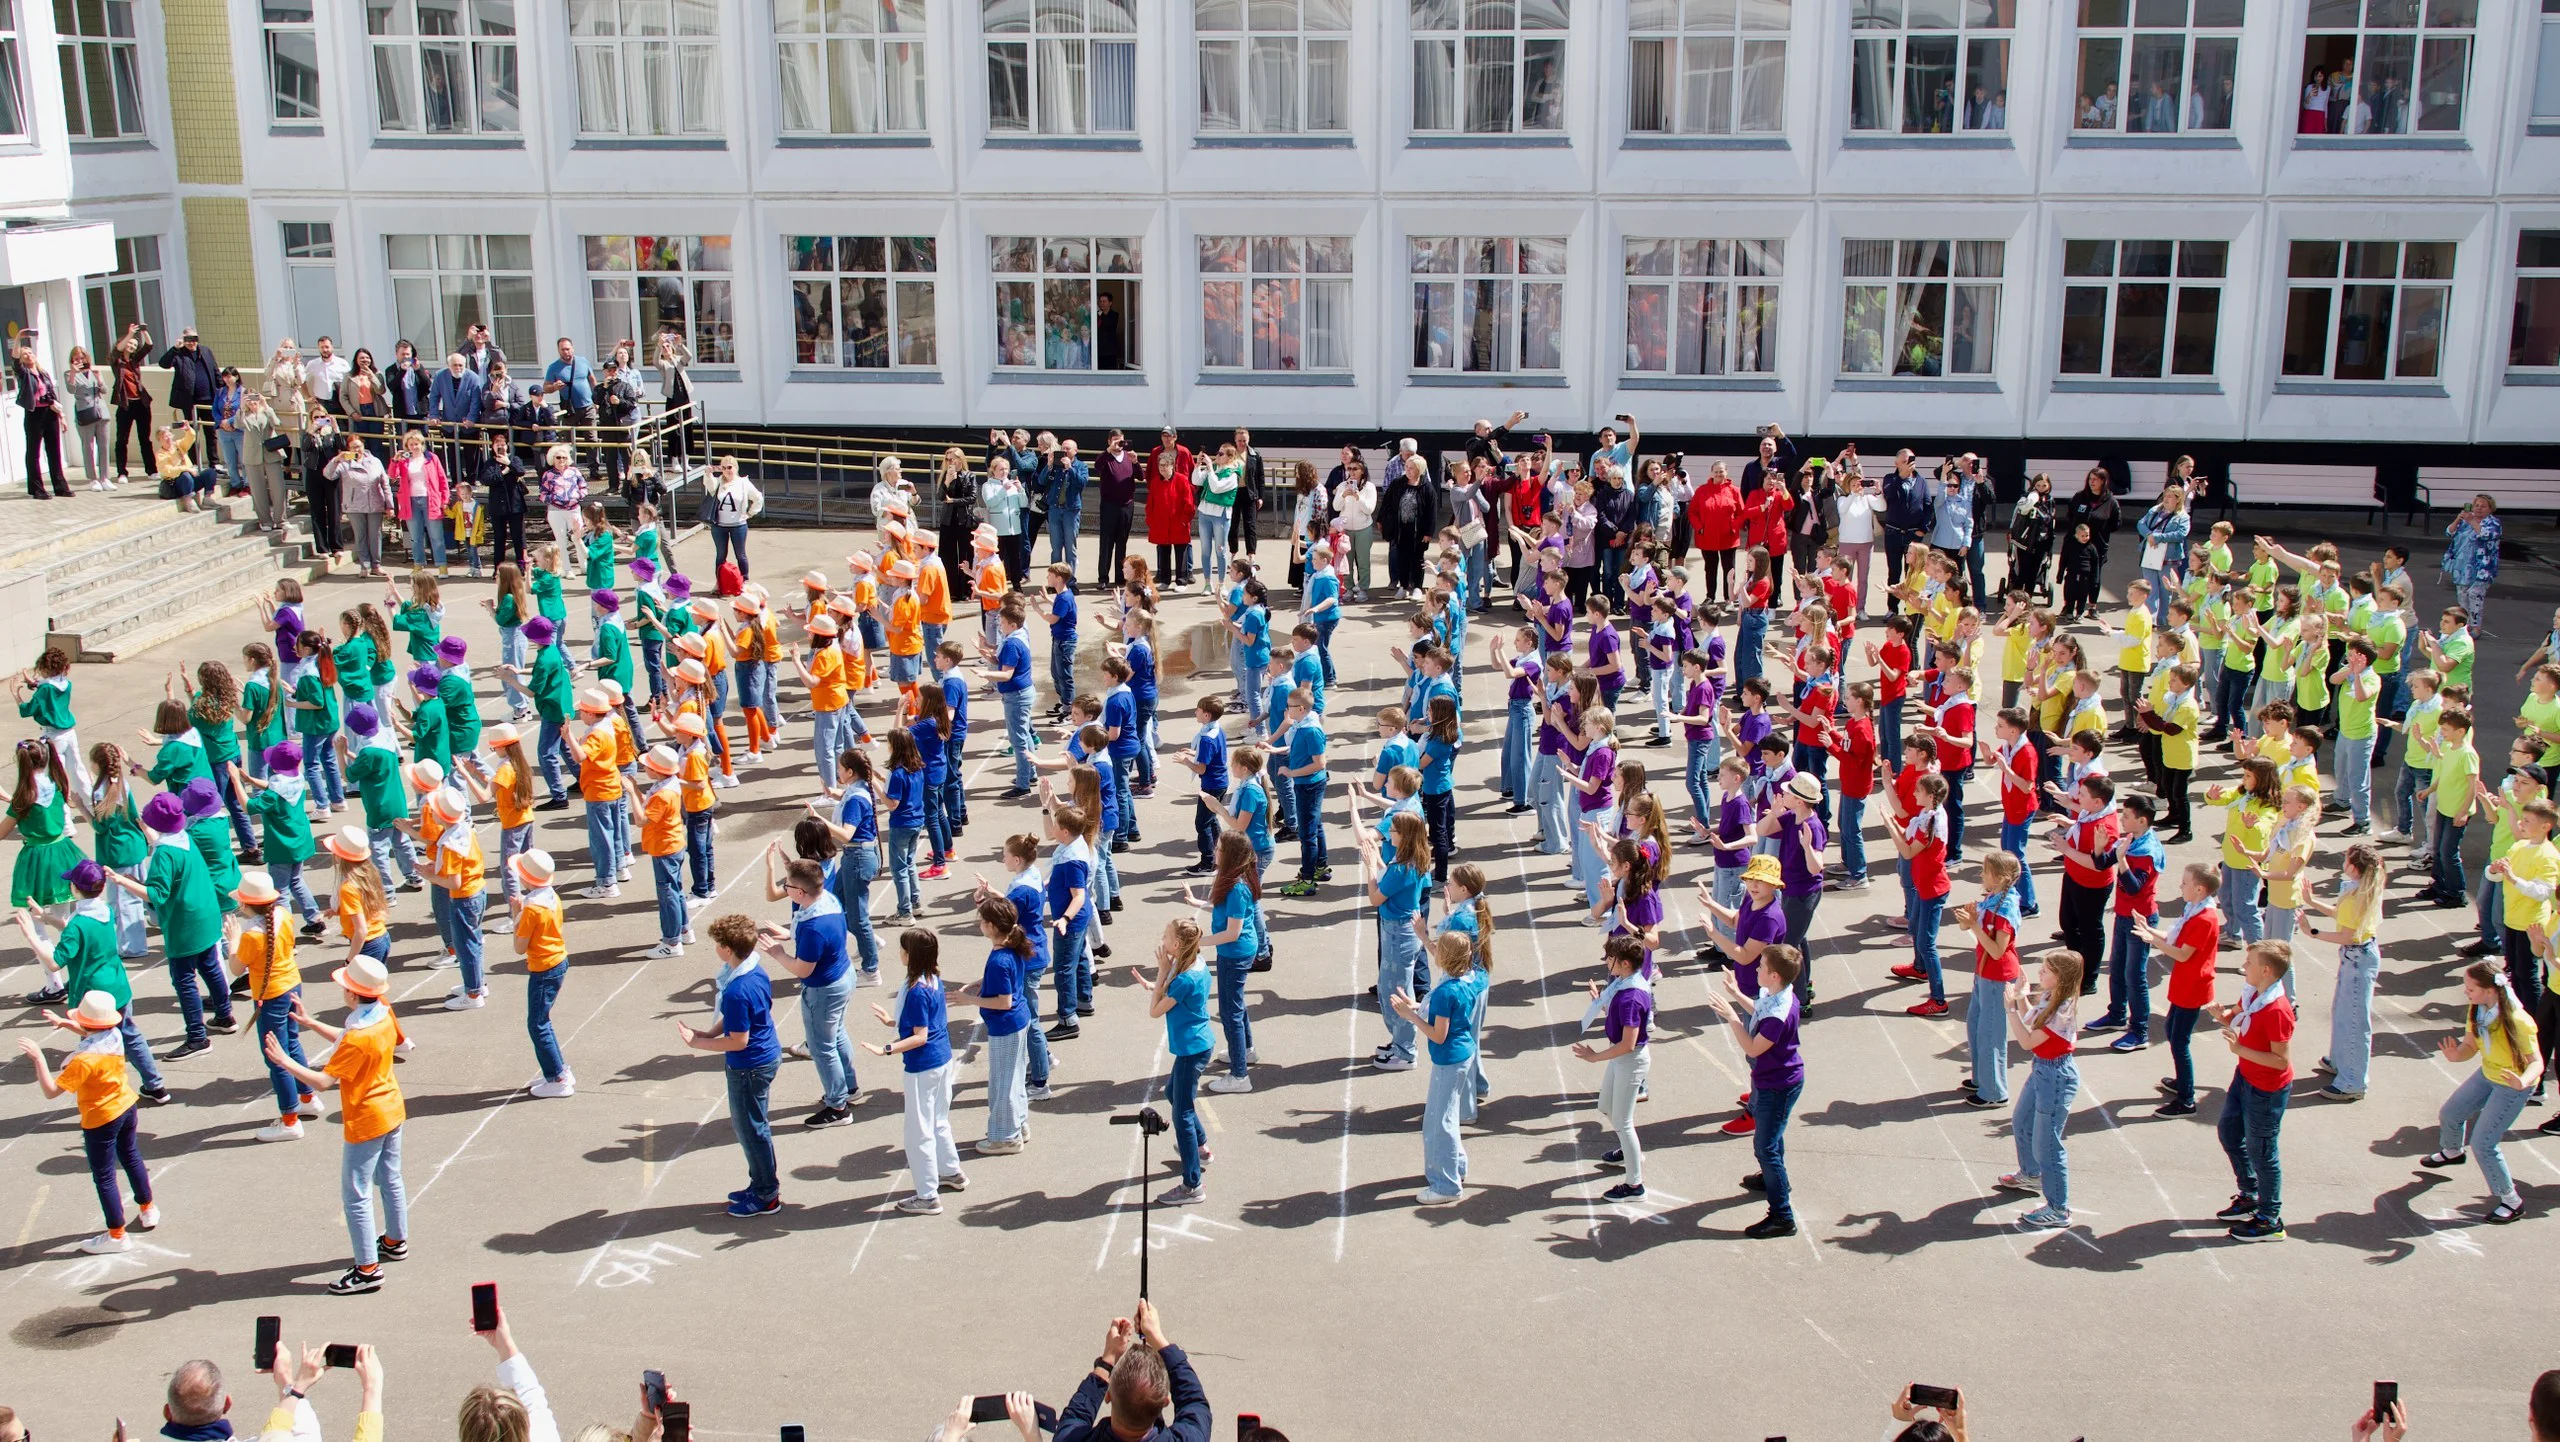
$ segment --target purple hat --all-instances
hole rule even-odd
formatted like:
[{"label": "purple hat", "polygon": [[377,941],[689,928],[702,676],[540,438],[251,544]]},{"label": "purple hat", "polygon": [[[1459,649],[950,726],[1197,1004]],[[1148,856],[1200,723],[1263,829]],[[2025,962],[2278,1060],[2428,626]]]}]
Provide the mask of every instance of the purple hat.
[{"label": "purple hat", "polygon": [[303,762],[302,748],[296,741],[288,740],[268,746],[263,754],[270,772],[289,772],[298,771]]},{"label": "purple hat", "polygon": [[654,580],[657,574],[657,564],[645,557],[636,557],[631,563],[631,569],[635,577],[643,582]]},{"label": "purple hat", "polygon": [[618,612],[621,607],[621,600],[615,592],[609,589],[598,589],[590,593],[589,599],[596,609],[606,612]]},{"label": "purple hat", "polygon": [[97,862],[84,858],[63,874],[63,878],[71,883],[74,889],[84,896],[94,896],[104,888],[106,872]]},{"label": "purple hat", "polygon": [[459,666],[464,660],[468,651],[468,644],[462,637],[448,636],[440,640],[435,649],[438,659],[448,667]]},{"label": "purple hat", "polygon": [[223,809],[217,790],[209,778],[199,777],[189,782],[180,793],[181,802],[187,817],[192,820],[220,813]]},{"label": "purple hat", "polygon": [[1721,635],[1714,635],[1709,638],[1705,650],[1710,669],[1723,666],[1727,658],[1728,650],[1726,638]]},{"label": "purple hat", "polygon": [[422,664],[409,672],[407,678],[411,686],[422,696],[435,694],[440,686],[442,674],[435,666]]},{"label": "purple hat", "polygon": [[536,646],[546,646],[552,643],[558,634],[556,624],[546,617],[537,616],[524,622],[522,629],[526,639]]},{"label": "purple hat", "polygon": [[185,818],[182,803],[175,793],[164,792],[154,796],[143,805],[141,816],[143,824],[150,831],[163,834],[173,834],[183,829]]},{"label": "purple hat", "polygon": [[350,705],[345,713],[344,720],[345,729],[361,737],[373,737],[380,729],[380,717],[371,705],[359,702]]},{"label": "purple hat", "polygon": [[680,600],[690,599],[692,584],[688,576],[679,572],[670,574],[663,589],[671,599]]}]

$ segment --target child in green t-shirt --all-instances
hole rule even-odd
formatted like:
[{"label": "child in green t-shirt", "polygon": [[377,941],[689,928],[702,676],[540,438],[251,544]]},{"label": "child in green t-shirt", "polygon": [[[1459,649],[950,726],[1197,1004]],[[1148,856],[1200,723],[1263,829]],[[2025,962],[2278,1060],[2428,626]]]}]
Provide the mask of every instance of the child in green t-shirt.
[{"label": "child in green t-shirt", "polygon": [[2467,823],[2475,807],[2480,764],[2471,743],[2472,720],[2466,710],[2446,709],[2438,714],[2435,764],[2430,783],[2416,793],[2419,801],[2433,800],[2437,820],[2433,848],[2433,880],[2419,895],[2442,906],[2468,905],[2461,849]]},{"label": "child in green t-shirt", "polygon": [[2449,686],[2471,686],[2475,654],[2475,643],[2468,629],[2469,615],[2462,607],[2450,607],[2441,614],[2438,634],[2421,639],[2422,649]]}]

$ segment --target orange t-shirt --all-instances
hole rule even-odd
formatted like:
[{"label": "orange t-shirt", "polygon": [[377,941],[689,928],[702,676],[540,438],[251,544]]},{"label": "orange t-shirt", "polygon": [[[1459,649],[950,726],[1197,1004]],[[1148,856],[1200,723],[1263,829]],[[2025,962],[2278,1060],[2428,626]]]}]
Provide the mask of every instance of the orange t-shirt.
[{"label": "orange t-shirt", "polygon": [[890,604],[887,632],[888,648],[893,656],[916,656],[922,653],[921,606],[913,592],[902,594]]},{"label": "orange t-shirt", "polygon": [[928,556],[920,563],[917,590],[921,608],[921,620],[926,624],[947,625],[952,619],[950,585],[946,567],[938,556]]},{"label": "orange t-shirt", "polygon": [[681,754],[679,774],[684,784],[683,797],[684,811],[690,814],[708,811],[716,805],[716,794],[711,785],[711,758],[707,741],[688,743]]},{"label": "orange t-shirt", "polygon": [[850,691],[866,688],[874,678],[874,670],[858,633],[850,629],[839,635],[836,649],[843,655],[843,683]]},{"label": "orange t-shirt", "polygon": [[721,627],[715,625],[707,628],[699,634],[703,635],[705,651],[703,661],[707,673],[716,673],[730,664],[730,649],[725,633]]},{"label": "orange t-shirt", "polygon": [[466,824],[458,824],[447,829],[438,839],[435,851],[435,867],[439,874],[455,878],[460,884],[453,888],[451,894],[458,898],[478,896],[485,886],[485,859],[474,829]]},{"label": "orange t-shirt", "polygon": [[643,802],[641,823],[640,850],[653,858],[677,855],[683,851],[685,842],[680,781],[669,779],[656,784],[648,791]]},{"label": "orange t-shirt", "polygon": [[[556,895],[545,888],[543,892],[529,894],[516,920],[515,931],[529,973],[545,972],[566,963],[567,957],[563,924]],[[549,901],[534,901],[531,895],[550,895]]]},{"label": "orange t-shirt", "polygon": [[618,765],[619,748],[614,730],[598,725],[589,731],[577,748],[580,764],[581,796],[589,803],[618,801],[623,796],[623,781]]},{"label": "orange t-shirt", "polygon": [[836,646],[825,646],[814,650],[807,662],[809,699],[813,710],[832,713],[843,708],[847,700],[847,686],[845,678],[845,658]]},{"label": "orange t-shirt", "polygon": [[614,733],[616,766],[622,768],[628,768],[636,764],[639,753],[627,720],[618,710],[609,716]]},{"label": "orange t-shirt", "polygon": [[751,626],[758,631],[762,639],[762,655],[765,660],[778,662],[783,656],[780,634],[780,621],[770,610],[750,621]]},{"label": "orange t-shirt", "polygon": [[115,1122],[137,1103],[139,1091],[119,1041],[114,1047],[77,1051],[57,1072],[58,1085],[75,1096],[83,1129],[94,1129]]},{"label": "orange t-shirt", "polygon": [[515,803],[514,796],[519,769],[513,761],[502,763],[493,780],[495,814],[501,827],[510,830],[526,825],[532,820],[532,791],[527,789],[525,803],[520,806]]},{"label": "orange t-shirt", "polygon": [[242,931],[236,945],[236,958],[252,983],[252,1000],[263,1002],[277,998],[302,983],[294,958],[295,923],[291,915],[281,914],[276,917],[277,944],[273,958],[269,957],[266,932],[263,922],[251,915],[244,915]]},{"label": "orange t-shirt", "polygon": [[393,1071],[394,1048],[399,1036],[397,1022],[386,1013],[380,1021],[347,1029],[321,1070],[339,1082],[344,1140],[351,1143],[373,1140],[401,1126],[405,1119],[405,1104]]},{"label": "orange t-shirt", "polygon": [[992,555],[980,562],[975,579],[975,591],[983,612],[992,614],[998,611],[1009,584],[1003,564]]},{"label": "orange t-shirt", "polygon": [[383,911],[368,909],[361,886],[349,879],[338,886],[336,913],[344,936],[359,944],[383,937],[387,931],[387,915]]}]

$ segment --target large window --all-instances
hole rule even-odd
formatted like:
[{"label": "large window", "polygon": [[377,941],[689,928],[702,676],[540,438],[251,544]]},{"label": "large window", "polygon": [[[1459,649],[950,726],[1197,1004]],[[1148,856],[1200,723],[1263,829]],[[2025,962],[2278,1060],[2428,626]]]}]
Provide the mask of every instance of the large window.
[{"label": "large window", "polygon": [[1853,130],[1927,134],[2004,131],[2007,127],[2007,75],[2017,0],[1850,0],[1852,36],[1851,121]]},{"label": "large window", "polygon": [[2079,0],[2079,85],[2074,118],[2075,129],[2151,134],[2230,130],[2235,106],[2236,59],[2246,0]]},{"label": "large window", "polygon": [[1412,129],[1417,132],[1478,134],[1560,130],[1563,126],[1562,83],[1569,0],[1409,0],[1414,61]]},{"label": "large window", "polygon": [[[305,347],[313,347],[322,335],[344,342],[349,340],[340,331],[334,229],[329,222],[285,222],[280,225],[295,338]],[[355,346],[350,341],[341,348],[350,355]]]},{"label": "large window", "polygon": [[0,136],[24,136],[30,133],[25,96],[26,75],[22,67],[22,51],[15,0],[0,0]]},{"label": "large window", "polygon": [[989,237],[991,268],[995,274],[998,364],[1002,368],[1062,371],[1114,371],[1142,369],[1139,341],[1140,241],[1134,237],[998,237]]},{"label": "large window", "polygon": [[1062,136],[1129,133],[1135,130],[1136,0],[982,0],[982,27],[987,39],[988,118],[990,131]]},{"label": "large window", "polygon": [[2540,18],[2536,29],[2537,61],[2536,80],[2532,97],[2531,116],[2538,120],[2560,119],[2560,0],[2539,0]]},{"label": "large window", "polygon": [[578,95],[578,128],[581,135],[642,138],[720,135],[718,83],[718,10],[715,0],[568,0]]},{"label": "large window", "polygon": [[107,276],[87,278],[82,287],[93,350],[101,353],[123,335],[128,325],[140,323],[164,346],[173,340],[163,323],[161,236],[143,235],[116,239],[116,270]]},{"label": "large window", "polygon": [[132,0],[53,0],[67,128],[73,138],[107,140],[138,137],[145,133],[139,77],[140,65]]},{"label": "large window", "polygon": [[1705,376],[1770,373],[1776,369],[1776,327],[1783,243],[1779,241],[1630,239],[1624,242],[1627,329],[1624,371],[1630,374]]},{"label": "large window", "polygon": [[2560,230],[2521,231],[2518,239],[2516,295],[2508,365],[2515,369],[2560,370]]},{"label": "large window", "polygon": [[372,52],[378,131],[387,134],[465,135],[518,133],[521,129],[516,0],[366,0],[365,11]]},{"label": "large window", "polygon": [[2310,0],[2297,127],[2300,134],[2379,135],[2458,131],[2461,127],[2478,0]]},{"label": "large window", "polygon": [[2349,242],[2297,240],[2291,243],[2288,262],[2288,302],[2282,365],[2283,375],[2344,380],[2429,379],[2440,375],[2441,346],[2450,293],[2455,246],[2450,242]]},{"label": "large window", "polygon": [[937,363],[935,300],[936,242],[932,237],[830,236],[786,236],[786,258],[792,277],[796,365],[862,369],[933,368]]},{"label": "large window", "polygon": [[654,355],[656,336],[670,333],[689,348],[696,364],[722,366],[736,364],[729,236],[588,236],[582,238],[594,324],[592,356],[605,356],[622,341],[634,342],[636,356]]},{"label": "large window", "polygon": [[1913,241],[1845,239],[1842,373],[1917,378],[1989,375],[1993,370],[2005,247],[2001,241]]},{"label": "large window", "polygon": [[1193,0],[1200,91],[1199,126],[1203,133],[1287,134],[1337,132],[1347,129],[1351,0]]},{"label": "large window", "polygon": [[2071,240],[2064,242],[2066,287],[2058,372],[2062,375],[2154,380],[2169,376],[2213,376],[2222,282],[2226,273],[2228,243],[2216,241]]},{"label": "large window", "polygon": [[393,286],[398,338],[408,340],[427,364],[437,364],[460,347],[470,326],[488,325],[493,343],[517,365],[539,365],[545,355],[536,342],[531,240],[525,235],[448,234],[444,235],[389,235],[384,242]]},{"label": "large window", "polygon": [[1778,132],[1783,126],[1786,49],[1793,0],[1661,0],[1630,0],[1631,62],[1628,127],[1631,132],[1700,135]]},{"label": "large window", "polygon": [[1349,371],[1353,246],[1349,237],[1199,237],[1203,325],[1203,366],[1205,370],[1280,373]]},{"label": "large window", "polygon": [[800,135],[857,135],[924,132],[924,64],[925,0],[775,0],[775,23],[780,70],[782,131]]},{"label": "large window", "polygon": [[315,125],[321,120],[319,61],[312,0],[261,0],[264,58],[272,121],[285,125]]},{"label": "large window", "polygon": [[1413,370],[1500,374],[1561,371],[1567,247],[1563,238],[1462,237],[1413,236],[1408,239],[1413,288]]}]

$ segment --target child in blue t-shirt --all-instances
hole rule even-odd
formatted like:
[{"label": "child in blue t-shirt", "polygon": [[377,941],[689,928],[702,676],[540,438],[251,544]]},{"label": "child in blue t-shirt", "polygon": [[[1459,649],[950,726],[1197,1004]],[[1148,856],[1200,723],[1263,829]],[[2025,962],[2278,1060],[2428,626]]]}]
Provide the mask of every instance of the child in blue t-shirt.
[{"label": "child in blue t-shirt", "polygon": [[1205,1198],[1203,1166],[1207,1151],[1205,1130],[1197,1114],[1197,1092],[1214,1050],[1214,1033],[1209,1020],[1210,974],[1201,957],[1202,930],[1198,922],[1185,916],[1168,922],[1152,963],[1140,963],[1131,968],[1140,980],[1152,985],[1150,1015],[1163,1019],[1173,1063],[1166,1089],[1184,1182],[1156,1197],[1158,1204],[1190,1205]]},{"label": "child in blue t-shirt", "polygon": [[953,1082],[945,996],[939,972],[938,939],[929,931],[911,928],[900,936],[906,975],[895,1016],[875,1002],[872,1009],[877,1019],[898,1033],[889,1045],[867,1047],[877,1055],[901,1057],[906,1109],[907,1164],[916,1184],[914,1193],[897,1204],[899,1211],[917,1214],[939,1214],[938,1190],[946,1182],[956,1190],[967,1186],[949,1119]]},{"label": "child in blue t-shirt", "polygon": [[1139,748],[1135,754],[1136,768],[1132,789],[1134,796],[1152,797],[1155,780],[1154,752],[1157,744],[1158,671],[1153,647],[1154,623],[1152,616],[1145,611],[1128,611],[1121,617],[1121,631],[1126,641],[1111,650],[1127,662],[1130,669],[1129,686],[1137,714],[1136,736]]},{"label": "child in blue t-shirt", "polygon": [[915,859],[916,845],[925,827],[925,765],[913,728],[889,733],[889,775],[883,800],[888,807],[889,860],[898,912],[883,923],[890,926],[914,925],[921,908],[920,886]]},{"label": "child in blue t-shirt", "polygon": [[1316,652],[1317,640],[1316,628],[1310,623],[1300,622],[1291,630],[1290,677],[1292,687],[1303,686],[1310,690],[1314,698],[1314,710],[1320,715],[1326,712],[1326,678],[1321,658]]},{"label": "child in blue t-shirt", "polygon": [[1415,1029],[1411,1013],[1396,1004],[1418,990],[1426,963],[1422,929],[1431,857],[1426,824],[1418,812],[1397,813],[1391,830],[1392,852],[1366,831],[1357,834],[1366,889],[1376,914],[1379,959],[1376,992],[1388,1039],[1372,1056],[1372,1064],[1385,1072],[1411,1069],[1415,1054]]},{"label": "child in blue t-shirt", "polygon": [[[1277,780],[1277,767],[1284,762],[1292,723],[1288,713],[1288,699],[1294,688],[1288,675],[1289,663],[1286,658],[1274,657],[1265,668],[1264,697],[1261,714],[1266,729],[1261,741],[1276,759],[1271,773]],[[1297,837],[1294,787],[1283,782],[1274,787],[1272,797],[1277,824],[1276,838],[1285,842]]]},{"label": "child in blue t-shirt", "polygon": [[1454,699],[1436,695],[1431,701],[1420,758],[1422,808],[1429,827],[1434,857],[1433,875],[1435,882],[1445,882],[1454,846],[1455,803],[1454,798],[1454,763],[1463,739]]},{"label": "child in blue t-shirt", "polygon": [[1323,679],[1329,686],[1336,679],[1330,641],[1341,620],[1340,583],[1332,567],[1330,547],[1317,547],[1310,552],[1315,561],[1307,576],[1301,619],[1315,626],[1317,651]]},{"label": "child in blue t-shirt", "polygon": [[1431,1069],[1423,1116],[1424,1188],[1416,1199],[1421,1205],[1446,1205],[1460,1200],[1468,1166],[1460,1131],[1461,1111],[1477,1049],[1476,1006],[1483,981],[1474,964],[1471,944],[1463,935],[1443,934],[1433,946],[1432,960],[1441,977],[1423,1004],[1401,991],[1393,997],[1397,1009],[1427,1042]]},{"label": "child in blue t-shirt", "polygon": [[1052,719],[1063,718],[1075,700],[1074,659],[1077,642],[1078,605],[1071,568],[1054,564],[1048,571],[1046,589],[1048,600],[1041,607],[1041,615],[1050,625],[1052,644],[1050,667],[1053,687],[1057,700],[1051,714]]},{"label": "child in blue t-shirt", "polygon": [[1133,800],[1132,774],[1144,752],[1142,724],[1131,682],[1133,669],[1122,655],[1106,655],[1101,668],[1111,683],[1104,697],[1100,720],[1106,748],[1114,769],[1119,828],[1114,834],[1113,850],[1118,851],[1142,839],[1138,830]]},{"label": "child in blue t-shirt", "polygon": [[1195,801],[1195,833],[1200,859],[1184,874],[1198,876],[1211,875],[1215,868],[1215,852],[1223,811],[1213,806],[1213,798],[1222,803],[1228,791],[1228,748],[1222,726],[1225,705],[1222,698],[1211,696],[1202,698],[1194,708],[1199,730],[1181,763],[1197,777],[1200,791]]},{"label": "child in blue t-shirt", "polygon": [[1238,643],[1234,666],[1237,690],[1247,698],[1249,728],[1263,725],[1262,698],[1256,682],[1271,666],[1272,651],[1266,590],[1259,580],[1248,580],[1241,589],[1241,601],[1228,624]]},{"label": "child in blue t-shirt", "polygon": [[1050,1056],[1045,1035],[1037,1023],[1040,982],[1050,965],[1050,929],[1044,922],[1045,900],[1042,881],[1036,870],[1036,839],[1026,833],[1007,837],[1001,848],[1006,876],[1001,890],[981,877],[976,887],[975,900],[981,903],[998,896],[1011,903],[1030,944],[1022,963],[1021,987],[1027,1021],[1026,1101],[1049,1099]]},{"label": "child in blue t-shirt", "polygon": [[1280,770],[1292,789],[1292,805],[1298,819],[1298,834],[1301,850],[1299,879],[1279,889],[1282,896],[1301,897],[1313,895],[1319,884],[1330,879],[1324,832],[1323,804],[1327,780],[1326,737],[1321,721],[1314,715],[1312,693],[1300,687],[1289,694],[1286,714],[1289,725],[1286,763]]},{"label": "child in blue t-shirt", "polygon": [[1051,951],[1057,1018],[1047,1035],[1051,1041],[1080,1036],[1079,1018],[1093,1011],[1090,995],[1091,967],[1087,950],[1092,904],[1093,852],[1086,835],[1097,823],[1072,804],[1054,808],[1047,814],[1046,829],[1053,846],[1045,889],[1046,914],[1051,931]]}]

